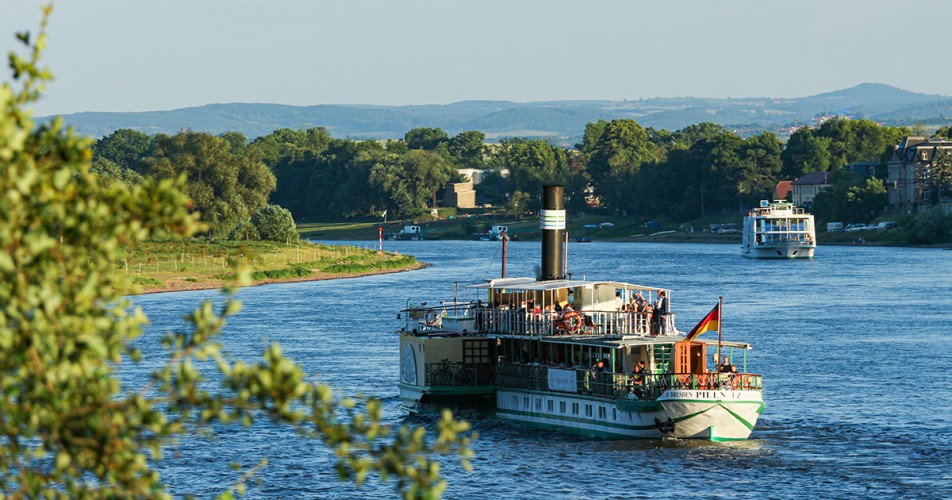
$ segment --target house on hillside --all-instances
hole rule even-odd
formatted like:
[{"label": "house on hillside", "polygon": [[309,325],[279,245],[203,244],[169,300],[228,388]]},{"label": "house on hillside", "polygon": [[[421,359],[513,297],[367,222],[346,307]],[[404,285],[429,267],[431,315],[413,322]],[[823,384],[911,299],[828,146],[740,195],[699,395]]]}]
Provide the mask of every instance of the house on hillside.
[{"label": "house on hillside", "polygon": [[876,177],[876,169],[879,165],[879,162],[873,161],[864,161],[862,162],[857,162],[846,165],[845,168],[849,169],[854,175],[864,180]]},{"label": "house on hillside", "polygon": [[460,208],[474,208],[476,205],[476,192],[472,181],[458,183],[448,183],[445,190],[444,202],[444,206]]},{"label": "house on hillside", "polygon": [[820,172],[810,172],[798,178],[792,182],[792,201],[797,207],[812,208],[813,201],[817,193],[830,186],[832,177],[830,171],[824,171]]},{"label": "house on hillside", "polygon": [[778,200],[787,200],[792,190],[792,180],[780,180],[776,185],[774,189],[773,198],[771,199]]},{"label": "house on hillside", "polygon": [[465,168],[461,168],[457,170],[463,177],[466,181],[472,181],[474,185],[480,184],[483,180],[485,176],[491,173],[497,173],[504,179],[509,177],[509,169],[487,169]]},{"label": "house on hillside", "polygon": [[937,206],[947,211],[952,211],[952,199],[934,200],[935,193],[928,188],[928,174],[934,160],[952,150],[952,141],[942,138],[927,139],[920,136],[908,136],[896,147],[893,157],[888,162],[887,189],[891,211],[898,214],[916,214],[928,212]]}]

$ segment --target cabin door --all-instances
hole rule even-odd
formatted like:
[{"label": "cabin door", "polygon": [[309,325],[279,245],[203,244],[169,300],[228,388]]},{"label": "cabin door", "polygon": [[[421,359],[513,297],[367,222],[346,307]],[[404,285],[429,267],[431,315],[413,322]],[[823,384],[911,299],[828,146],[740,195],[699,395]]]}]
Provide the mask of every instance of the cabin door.
[{"label": "cabin door", "polygon": [[702,343],[678,342],[675,345],[675,373],[682,374],[700,374],[705,372],[706,354],[706,345]]}]

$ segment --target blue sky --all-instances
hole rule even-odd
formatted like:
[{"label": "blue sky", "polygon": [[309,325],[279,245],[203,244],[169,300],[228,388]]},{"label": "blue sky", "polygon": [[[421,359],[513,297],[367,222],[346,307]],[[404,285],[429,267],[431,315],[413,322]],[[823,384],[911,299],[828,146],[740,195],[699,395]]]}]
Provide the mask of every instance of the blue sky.
[{"label": "blue sky", "polygon": [[[322,104],[439,104],[475,99],[525,101],[607,99],[614,100],[659,97],[800,97],[842,89],[866,82],[884,83],[916,92],[952,95],[952,67],[943,60],[952,13],[944,1],[825,0],[771,1],[589,1],[531,0],[480,1],[358,0],[320,1],[176,0],[60,0],[49,24],[49,46],[45,59],[56,78],[35,110],[38,115],[84,111],[147,111],[230,102],[260,102],[299,105]],[[33,0],[0,0],[0,48],[5,53],[15,47],[14,32],[37,29],[41,2]]]}]

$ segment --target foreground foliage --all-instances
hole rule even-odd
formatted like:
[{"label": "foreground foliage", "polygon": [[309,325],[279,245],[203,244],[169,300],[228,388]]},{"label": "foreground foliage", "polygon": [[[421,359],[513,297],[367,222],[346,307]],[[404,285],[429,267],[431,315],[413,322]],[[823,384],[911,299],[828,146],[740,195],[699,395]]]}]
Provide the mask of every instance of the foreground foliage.
[{"label": "foreground foliage", "polygon": [[[125,244],[176,235],[187,236],[206,229],[190,211],[183,178],[143,181],[130,186],[91,173],[89,142],[65,130],[60,120],[36,128],[24,108],[38,98],[49,73],[37,65],[45,43],[45,11],[43,27],[35,40],[25,33],[17,36],[30,50],[29,57],[11,55],[13,82],[0,84],[0,246],[0,459],[0,496],[23,497],[167,497],[153,462],[161,459],[163,446],[192,429],[227,423],[247,425],[261,418],[294,428],[334,449],[339,475],[360,484],[372,473],[393,478],[403,496],[437,497],[445,486],[431,454],[458,452],[466,463],[468,425],[445,413],[432,442],[422,429],[391,429],[381,424],[381,404],[370,399],[359,411],[354,400],[337,401],[328,387],[308,382],[309,377],[273,344],[255,365],[227,358],[216,338],[240,304],[230,300],[217,312],[208,301],[187,315],[191,329],[167,335],[164,342],[169,357],[163,368],[153,373],[151,385],[133,390],[121,387],[114,373],[124,363],[139,361],[140,354],[128,344],[141,334],[147,317],[122,298],[130,283],[115,267]],[[212,359],[222,375],[222,385],[210,392],[196,361]],[[241,492],[245,476],[236,473],[234,490]],[[346,408],[348,419],[337,415]]]}]

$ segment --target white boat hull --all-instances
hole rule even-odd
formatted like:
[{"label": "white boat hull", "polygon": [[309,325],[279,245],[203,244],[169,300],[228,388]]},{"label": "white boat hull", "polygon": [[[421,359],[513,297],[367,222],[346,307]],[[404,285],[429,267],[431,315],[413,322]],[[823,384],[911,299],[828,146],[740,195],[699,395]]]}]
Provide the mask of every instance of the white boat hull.
[{"label": "white boat hull", "polygon": [[742,247],[742,256],[755,259],[811,259],[814,257],[815,245],[798,242],[775,242],[777,243],[753,244],[748,244]]},{"label": "white boat hull", "polygon": [[632,438],[655,439],[667,437],[718,441],[743,440],[749,437],[764,406],[760,391],[669,390],[656,401],[625,400],[619,401],[596,397],[536,391],[510,390],[497,390],[496,403],[496,415],[500,418],[536,425],[567,430],[582,434],[612,438]]}]

